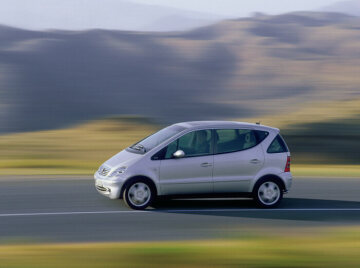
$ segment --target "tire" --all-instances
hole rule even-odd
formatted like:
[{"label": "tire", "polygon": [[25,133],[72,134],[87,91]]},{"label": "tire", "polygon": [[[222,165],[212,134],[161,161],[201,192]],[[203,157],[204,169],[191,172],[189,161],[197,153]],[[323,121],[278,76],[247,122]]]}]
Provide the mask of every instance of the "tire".
[{"label": "tire", "polygon": [[149,180],[141,179],[137,179],[132,181],[128,184],[123,192],[123,199],[126,205],[131,208],[135,210],[143,210],[150,206],[153,201],[155,197],[155,190],[152,184],[147,181]]},{"label": "tire", "polygon": [[265,178],[267,179],[262,179],[256,183],[253,193],[253,197],[255,201],[257,206],[263,208],[270,208],[277,207],[280,203],[283,197],[283,189],[281,184],[277,179],[271,178]]}]

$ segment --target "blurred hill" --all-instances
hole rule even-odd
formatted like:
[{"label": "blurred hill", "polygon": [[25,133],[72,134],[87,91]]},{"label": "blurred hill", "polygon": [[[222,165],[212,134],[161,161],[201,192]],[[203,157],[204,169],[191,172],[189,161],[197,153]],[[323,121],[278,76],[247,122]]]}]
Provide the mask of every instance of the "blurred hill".
[{"label": "blurred hill", "polygon": [[[115,114],[125,114],[144,115],[164,123],[186,120],[231,118],[261,118],[267,115],[287,115],[318,102],[339,102],[360,98],[360,18],[337,13],[297,12],[276,16],[259,15],[252,18],[226,21],[191,31],[175,33],[149,33],[99,30],[83,31],[30,31],[2,26],[0,28],[0,132],[28,131],[61,127],[87,120]],[[295,116],[288,124],[300,123]]]}]

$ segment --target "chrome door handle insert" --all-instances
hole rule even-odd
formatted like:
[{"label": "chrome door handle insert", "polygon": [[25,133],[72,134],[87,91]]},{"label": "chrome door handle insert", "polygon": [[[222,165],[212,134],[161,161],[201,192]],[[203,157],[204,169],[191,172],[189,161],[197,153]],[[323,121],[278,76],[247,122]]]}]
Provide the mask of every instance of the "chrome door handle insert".
[{"label": "chrome door handle insert", "polygon": [[249,163],[257,164],[261,162],[261,161],[257,159],[253,159],[249,161],[251,162]]},{"label": "chrome door handle insert", "polygon": [[201,166],[202,167],[208,167],[213,165],[210,163],[204,162],[206,163],[202,163]]}]

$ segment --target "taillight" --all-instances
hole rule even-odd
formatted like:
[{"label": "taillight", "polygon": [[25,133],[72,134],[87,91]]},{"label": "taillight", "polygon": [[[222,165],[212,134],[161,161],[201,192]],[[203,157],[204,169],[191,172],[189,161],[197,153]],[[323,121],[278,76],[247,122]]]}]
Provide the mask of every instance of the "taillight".
[{"label": "taillight", "polygon": [[284,171],[285,172],[290,172],[290,162],[291,164],[290,156],[287,156],[287,160],[286,165]]}]

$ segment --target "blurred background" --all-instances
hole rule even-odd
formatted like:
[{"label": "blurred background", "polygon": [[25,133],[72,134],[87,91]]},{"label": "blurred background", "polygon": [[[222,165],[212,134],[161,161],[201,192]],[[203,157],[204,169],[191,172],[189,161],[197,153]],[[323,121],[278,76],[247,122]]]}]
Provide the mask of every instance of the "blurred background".
[{"label": "blurred background", "polygon": [[329,0],[262,1],[246,1],[226,0],[222,1],[108,0],[50,0],[1,0],[0,23],[0,174],[92,173],[107,158],[144,136],[168,124],[190,120],[232,120],[256,122],[280,128],[291,149],[294,166],[347,165],[350,169],[341,168],[345,173],[358,168],[360,161],[360,4],[358,0],[341,2]]},{"label": "blurred background", "polygon": [[[358,193],[360,173],[360,0],[318,0],[71,0],[0,0],[0,267],[166,267],[360,267],[360,202]],[[257,122],[279,128],[291,150],[292,172],[295,177],[293,188],[279,209],[267,211],[255,209],[249,200],[176,200],[142,213],[128,211],[119,200],[109,200],[97,194],[91,176],[105,160],[135,142],[169,124],[190,120],[229,120]]]}]

